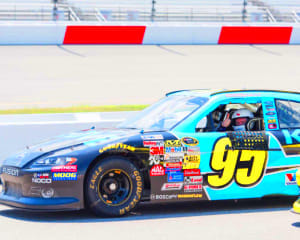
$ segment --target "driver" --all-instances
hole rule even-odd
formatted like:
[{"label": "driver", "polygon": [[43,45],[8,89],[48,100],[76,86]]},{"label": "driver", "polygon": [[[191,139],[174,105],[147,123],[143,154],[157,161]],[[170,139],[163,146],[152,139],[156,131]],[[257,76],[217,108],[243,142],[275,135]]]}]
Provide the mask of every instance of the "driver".
[{"label": "driver", "polygon": [[233,129],[235,131],[246,131],[247,129],[246,127],[248,123],[254,116],[252,112],[250,110],[246,109],[241,109],[237,110],[233,113],[231,118],[230,119],[230,115],[228,112],[224,119],[219,130],[220,131],[229,131],[231,125]]}]

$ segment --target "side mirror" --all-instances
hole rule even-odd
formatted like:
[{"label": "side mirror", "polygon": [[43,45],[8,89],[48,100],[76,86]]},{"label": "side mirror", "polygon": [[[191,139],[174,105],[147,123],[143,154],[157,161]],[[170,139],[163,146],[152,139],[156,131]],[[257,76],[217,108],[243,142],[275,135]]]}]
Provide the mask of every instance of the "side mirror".
[{"label": "side mirror", "polygon": [[207,117],[205,117],[199,121],[196,127],[196,130],[205,129],[207,126]]}]

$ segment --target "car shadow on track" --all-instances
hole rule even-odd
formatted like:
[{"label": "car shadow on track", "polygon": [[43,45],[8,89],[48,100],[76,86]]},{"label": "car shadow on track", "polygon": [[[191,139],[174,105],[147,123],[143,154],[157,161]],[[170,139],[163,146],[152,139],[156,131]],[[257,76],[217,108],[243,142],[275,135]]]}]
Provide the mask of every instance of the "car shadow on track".
[{"label": "car shadow on track", "polygon": [[[85,210],[64,212],[30,212],[17,209],[8,209],[0,210],[0,216],[19,220],[35,222],[76,223],[99,222],[108,222],[133,221],[155,219],[186,217],[232,214],[249,213],[261,212],[280,211],[287,211],[291,208],[292,204],[295,200],[295,198],[273,198],[271,199],[262,199],[231,201],[196,202],[154,204],[144,203],[140,204],[136,210],[127,216],[119,218],[100,218]],[[293,227],[300,227],[300,223],[294,223]]]}]

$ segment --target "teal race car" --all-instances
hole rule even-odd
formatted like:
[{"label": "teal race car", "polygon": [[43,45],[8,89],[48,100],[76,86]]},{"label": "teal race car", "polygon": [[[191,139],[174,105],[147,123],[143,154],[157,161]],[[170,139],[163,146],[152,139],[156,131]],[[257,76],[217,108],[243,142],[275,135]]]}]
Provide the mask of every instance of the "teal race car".
[{"label": "teal race car", "polygon": [[122,216],[133,210],[140,201],[161,202],[177,202],[257,198],[272,196],[298,196],[299,192],[296,180],[296,172],[300,165],[300,93],[268,90],[237,90],[225,91],[203,90],[183,90],[169,93],[164,98],[113,129],[92,129],[60,136],[48,142],[34,146],[6,159],[0,169],[0,176],[3,187],[0,197],[0,203],[14,207],[32,210],[44,210],[48,211],[90,209],[97,215]]}]

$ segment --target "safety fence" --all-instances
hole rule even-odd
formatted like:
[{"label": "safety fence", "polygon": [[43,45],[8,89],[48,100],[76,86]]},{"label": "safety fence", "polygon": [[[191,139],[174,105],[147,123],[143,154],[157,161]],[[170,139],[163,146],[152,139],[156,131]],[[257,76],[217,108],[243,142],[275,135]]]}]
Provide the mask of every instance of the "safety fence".
[{"label": "safety fence", "polygon": [[294,23],[300,22],[300,3],[295,6],[274,8],[267,5],[260,5],[260,1],[255,4],[249,1],[246,6],[242,4],[243,0],[226,2],[224,1],[199,1],[199,4],[195,1],[190,4],[184,4],[184,1],[180,1],[183,5],[167,2],[163,4],[156,0],[156,4],[152,6],[150,1],[143,3],[132,2],[126,3],[126,1],[116,3],[108,0],[100,2],[74,1],[65,1],[55,5],[48,3],[14,3],[4,2],[0,3],[0,21],[49,21],[53,20],[58,21],[88,21],[111,22],[118,22],[122,21],[127,22],[217,22],[289,22]]}]

